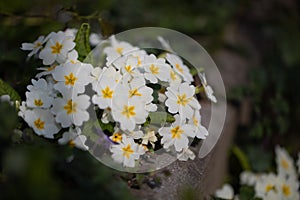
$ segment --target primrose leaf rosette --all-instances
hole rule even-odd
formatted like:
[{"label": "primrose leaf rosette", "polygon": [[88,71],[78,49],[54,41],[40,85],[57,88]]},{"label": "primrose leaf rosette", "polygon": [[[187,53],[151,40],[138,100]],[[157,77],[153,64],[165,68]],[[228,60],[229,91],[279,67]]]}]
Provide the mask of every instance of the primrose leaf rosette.
[{"label": "primrose leaf rosette", "polygon": [[[40,36],[35,42],[22,44],[22,50],[30,50],[29,56],[42,60],[43,66],[38,67],[39,72],[28,87],[26,94],[26,100],[21,103],[19,114],[37,135],[56,140],[62,145],[67,145],[88,151],[97,159],[106,165],[122,171],[133,172],[149,172],[165,167],[176,160],[185,161],[189,159],[195,159],[197,151],[200,158],[206,156],[219,138],[224,122],[226,107],[226,99],[224,87],[220,74],[212,60],[203,48],[193,40],[182,34],[168,29],[156,28],[142,28],[124,32],[105,39],[94,33],[90,44],[92,51],[87,55],[75,46],[81,41],[74,38],[88,38],[88,35],[76,37],[77,32],[82,34],[90,32],[73,29],[51,33],[47,36]],[[209,109],[207,116],[203,116],[201,111],[202,101]],[[217,82],[209,85],[204,71],[208,78]],[[78,55],[86,55],[84,59],[78,60]],[[98,44],[94,44],[96,35]],[[194,147],[189,147],[193,141]],[[205,126],[201,121],[206,121]],[[89,27],[85,24],[85,30]]]}]

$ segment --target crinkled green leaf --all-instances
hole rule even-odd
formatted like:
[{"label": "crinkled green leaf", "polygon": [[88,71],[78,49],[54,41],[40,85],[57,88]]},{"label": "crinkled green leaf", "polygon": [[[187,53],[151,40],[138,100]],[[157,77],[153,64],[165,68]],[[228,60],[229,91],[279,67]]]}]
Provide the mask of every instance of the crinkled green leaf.
[{"label": "crinkled green leaf", "polygon": [[75,49],[77,50],[79,58],[77,58],[81,61],[83,61],[87,57],[91,50],[90,44],[89,41],[90,31],[90,27],[88,23],[83,23],[78,31],[75,39],[76,45]]},{"label": "crinkled green leaf", "polygon": [[6,83],[1,79],[0,80],[0,96],[5,95],[9,95],[12,101],[20,101],[21,99],[19,95],[11,86]]}]

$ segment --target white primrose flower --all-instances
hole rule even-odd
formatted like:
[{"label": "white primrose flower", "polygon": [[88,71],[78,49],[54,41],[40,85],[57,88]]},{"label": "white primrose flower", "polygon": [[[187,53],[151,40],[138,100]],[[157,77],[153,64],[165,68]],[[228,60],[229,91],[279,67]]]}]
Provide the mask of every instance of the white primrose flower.
[{"label": "white primrose flower", "polygon": [[202,75],[200,72],[200,76],[199,76],[203,87],[206,95],[208,99],[215,103],[217,103],[217,100],[213,93],[213,91],[210,85],[207,84],[207,82],[206,77],[204,73]]},{"label": "white primrose flower", "polygon": [[275,150],[276,156],[276,158],[277,168],[279,176],[286,178],[292,178],[296,179],[297,177],[296,170],[295,168],[293,159],[291,157],[284,148],[279,147],[281,146],[276,146]]},{"label": "white primrose flower", "polygon": [[179,85],[179,87],[171,86],[172,87],[167,87],[166,96],[168,97],[166,101],[165,100],[165,104],[168,108],[169,112],[174,114],[178,112],[183,119],[188,118],[186,119],[190,119],[193,117],[194,111],[195,110],[199,110],[201,107],[198,101],[193,97],[195,93],[195,87],[186,83],[184,83]]},{"label": "white primrose flower", "polygon": [[253,172],[247,171],[243,171],[240,175],[240,183],[246,185],[250,186],[254,186],[259,178],[260,178],[261,175],[252,173]]},{"label": "white primrose flower", "polygon": [[95,33],[91,33],[89,39],[91,45],[93,46],[97,46],[101,41],[101,36],[100,35]]},{"label": "white primrose flower", "polygon": [[106,65],[109,66],[116,60],[122,56],[123,55],[125,55],[132,51],[138,50],[138,48],[136,47],[134,47],[130,44],[126,42],[122,41],[117,41],[114,35],[110,37],[110,45],[112,45],[105,48],[104,49],[105,54],[107,55],[106,59],[107,61]]},{"label": "white primrose flower", "polygon": [[154,149],[155,147],[155,142],[159,141],[158,140],[158,139],[155,134],[155,131],[151,129],[147,129],[146,127],[145,132],[146,132],[145,134],[141,131],[135,131],[138,133],[134,134],[140,136],[137,138],[133,138],[136,139],[142,139],[142,144],[144,145],[148,145],[149,142],[151,144]]},{"label": "white primrose flower", "polygon": [[7,102],[12,106],[15,104],[13,103],[15,102],[11,101],[11,97],[8,95],[1,95],[0,98],[0,102]]},{"label": "white primrose flower", "polygon": [[59,97],[53,100],[53,106],[51,110],[54,115],[55,113],[55,118],[56,122],[60,123],[63,128],[69,127],[73,124],[76,126],[81,126],[84,122],[89,120],[89,114],[87,110],[90,104],[90,97],[84,94],[82,95],[74,95],[74,93],[70,90],[63,93],[62,92],[63,97],[61,98]]},{"label": "white primrose flower", "polygon": [[234,197],[234,191],[231,185],[227,184],[224,184],[222,188],[217,190],[216,189],[215,196],[215,197],[228,200],[232,200]]},{"label": "white primrose flower", "polygon": [[112,111],[112,115],[114,120],[120,123],[120,127],[123,131],[127,130],[129,131],[133,131],[137,123],[138,124],[143,124],[146,120],[148,113],[146,109],[145,108],[145,104],[140,98],[134,97],[128,98],[128,94],[126,89],[120,85],[122,87],[118,87],[116,91],[116,95],[113,99]]},{"label": "white primrose flower", "polygon": [[33,108],[48,108],[52,105],[53,97],[50,96],[49,93],[47,93],[41,90],[33,90],[29,92],[26,92],[26,103],[28,107]]},{"label": "white primrose flower", "polygon": [[43,47],[43,45],[45,42],[46,41],[44,36],[39,36],[37,40],[35,42],[31,43],[22,43],[22,47],[21,48],[22,50],[26,50],[31,51],[28,55],[28,57],[32,57],[30,56],[37,54],[39,50]]},{"label": "white primrose flower", "polygon": [[110,68],[105,68],[100,76],[100,78],[98,82],[94,84],[94,88],[93,88],[96,93],[92,98],[92,102],[97,105],[98,105],[99,108],[103,109],[112,107],[112,103],[113,97],[115,93],[116,88],[119,84],[119,81],[116,80],[117,77],[119,77],[119,72],[118,72],[112,67],[108,67]]},{"label": "white primrose flower", "polygon": [[163,127],[158,130],[158,133],[163,137],[161,141],[161,144],[162,142],[164,148],[167,149],[172,145],[174,145],[177,152],[179,152],[183,150],[184,149],[188,148],[188,141],[189,143],[188,137],[195,137],[195,133],[193,127],[190,125],[185,123],[185,119],[183,120],[178,114],[174,116],[175,118],[175,122],[171,124],[171,127]]},{"label": "white primrose flower", "polygon": [[191,74],[190,73],[189,69],[185,64],[184,66],[183,62],[180,57],[176,56],[178,55],[170,54],[168,53],[166,56],[167,61],[171,64],[173,68],[184,80],[185,81],[189,83],[193,81],[193,78]]},{"label": "white primrose flower", "polygon": [[281,197],[281,199],[288,200],[298,200],[299,198],[299,194],[298,187],[299,189],[299,184],[298,180],[291,178],[287,179],[280,177],[279,186],[278,184],[277,190],[278,190]]},{"label": "white primrose flower", "polygon": [[73,43],[74,37],[70,36],[66,36],[65,32],[60,31],[56,33],[53,32],[49,34],[49,38],[48,41],[45,46],[41,51],[39,55],[39,58],[43,60],[43,64],[45,65],[49,65],[53,64],[56,60],[60,64],[65,62],[67,58],[67,53],[75,47],[75,43],[74,42]]},{"label": "white primrose flower", "polygon": [[189,159],[194,160],[196,156],[195,155],[193,151],[192,151],[188,148],[184,148],[181,153],[177,154],[177,159],[181,161],[187,161]]},{"label": "white primrose flower", "polygon": [[57,64],[54,64],[48,67],[41,67],[37,68],[37,70],[41,70],[41,72],[37,74],[36,75],[35,77],[39,79],[44,76],[51,75],[53,71],[57,66]]},{"label": "white primrose flower", "polygon": [[83,93],[85,90],[85,86],[89,84],[91,80],[90,79],[90,74],[93,69],[93,68],[90,64],[80,63],[81,62],[73,63],[69,62],[64,64],[63,64],[56,67],[52,74],[54,79],[58,82],[54,85],[54,88],[62,92],[62,91],[66,90],[73,89],[73,91],[79,93]]},{"label": "white primrose flower", "polygon": [[204,139],[208,136],[208,132],[206,128],[205,127],[201,125],[201,118],[199,110],[195,110],[193,115],[192,119],[189,120],[189,124],[191,124],[195,129],[196,137],[200,139]]},{"label": "white primrose flower", "polygon": [[19,109],[18,116],[24,119],[25,117],[25,112],[27,109],[26,102],[24,101],[22,101],[19,107]]},{"label": "white primrose flower", "polygon": [[71,51],[67,54],[67,58],[65,62],[68,63],[66,62],[70,62],[74,64],[80,61],[76,60],[78,59],[78,52],[75,50],[73,50]]},{"label": "white primrose flower", "polygon": [[128,56],[127,59],[123,60],[125,61],[125,64],[122,60],[119,62],[114,63],[117,68],[120,69],[121,73],[122,73],[123,77],[124,80],[129,81],[132,77],[137,76],[141,76],[141,74],[137,68],[138,68],[138,60],[137,58],[132,56]]},{"label": "white primrose flower", "polygon": [[29,85],[28,84],[27,89],[32,92],[33,91],[40,91],[46,93],[51,93],[53,88],[53,86],[52,88],[45,79],[42,78],[37,80],[33,79],[31,80],[32,84],[33,85]]},{"label": "white primrose flower", "polygon": [[62,138],[61,137],[58,141],[58,143],[62,145],[69,144],[70,146],[78,148],[82,150],[88,150],[89,148],[85,143],[87,139],[86,136],[81,134],[81,129],[77,127],[75,129],[71,128],[70,127],[69,131],[63,133]]},{"label": "white primrose flower", "polygon": [[147,52],[144,50],[136,50],[132,51],[125,55],[128,57],[131,56],[137,59],[137,66],[135,66],[139,69],[143,68],[145,57],[146,55],[147,57]]},{"label": "white primrose flower", "polygon": [[56,134],[60,129],[57,124],[56,124],[53,116],[50,112],[49,110],[39,109],[35,109],[31,110],[26,110],[24,113],[24,119],[28,124],[29,126],[33,128],[34,132],[38,135],[41,135],[45,137],[46,138],[54,138],[54,134]]},{"label": "white primrose flower", "polygon": [[66,36],[67,36],[75,38],[78,31],[78,29],[74,28],[67,28],[64,32]]},{"label": "white primrose flower", "polygon": [[266,174],[261,176],[257,181],[255,185],[255,196],[264,199],[269,199],[272,197],[276,197],[276,199],[281,199],[279,198],[280,194],[277,192],[277,188],[279,184],[279,180],[278,177],[271,173],[272,174]]},{"label": "white primrose flower", "polygon": [[144,154],[145,152],[144,146],[136,144],[132,138],[126,137],[126,135],[123,135],[122,140],[120,144],[112,145],[111,146],[110,150],[112,153],[112,158],[115,162],[124,164],[123,165],[123,166],[128,167],[134,167],[135,165],[135,160],[138,160],[140,156]]},{"label": "white primrose flower", "polygon": [[168,82],[170,79],[170,72],[171,66],[165,63],[165,59],[161,58],[159,58],[157,59],[152,53],[150,56],[146,56],[144,62],[144,71],[145,69],[144,75],[145,79],[149,80],[152,83],[157,83],[159,79],[160,80],[166,82]]}]

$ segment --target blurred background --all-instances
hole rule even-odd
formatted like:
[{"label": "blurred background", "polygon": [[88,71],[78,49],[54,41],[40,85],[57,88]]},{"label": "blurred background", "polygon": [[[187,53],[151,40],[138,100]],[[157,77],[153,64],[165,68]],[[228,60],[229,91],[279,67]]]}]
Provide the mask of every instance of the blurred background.
[{"label": "blurred background", "polygon": [[[27,53],[20,50],[22,42],[34,42],[38,36],[68,28],[79,28],[81,23],[86,22],[90,23],[93,32],[100,33],[105,37],[128,29],[147,26],[155,26],[173,29],[184,33],[198,41],[205,48],[215,61],[223,77],[228,97],[228,112],[225,130],[213,156],[219,167],[214,170],[218,173],[207,172],[203,175],[215,181],[207,181],[202,177],[198,184],[212,192],[224,181],[230,181],[235,188],[239,188],[238,177],[241,171],[249,169],[255,172],[274,169],[274,147],[278,144],[284,146],[295,159],[300,149],[299,135],[300,117],[300,97],[298,93],[300,84],[300,3],[296,0],[263,0],[259,1],[243,0],[213,0],[209,1],[151,0],[138,1],[130,0],[95,1],[91,0],[44,0],[0,0],[0,78],[14,88],[24,101],[26,87],[36,73],[37,61],[27,59]],[[59,146],[54,142],[35,136],[31,130],[20,126],[20,120],[8,104],[0,103],[0,199],[63,199],[67,198],[78,199],[133,199],[142,195],[143,190],[148,191],[146,195],[151,199],[151,190],[159,193],[163,178],[173,176],[166,169],[162,175],[150,174],[142,175],[124,174],[110,169],[98,162],[88,153],[65,146]],[[201,198],[193,191],[188,189],[177,195],[181,199],[194,199]],[[23,129],[23,133],[17,133],[12,130],[18,127]]]}]

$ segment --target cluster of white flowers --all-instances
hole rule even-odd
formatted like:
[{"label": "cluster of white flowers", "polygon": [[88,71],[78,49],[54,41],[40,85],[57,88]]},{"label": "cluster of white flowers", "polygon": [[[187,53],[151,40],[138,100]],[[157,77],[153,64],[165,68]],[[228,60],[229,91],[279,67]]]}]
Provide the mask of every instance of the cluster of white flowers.
[{"label": "cluster of white flowers", "polygon": [[[242,172],[240,175],[240,184],[254,187],[255,196],[264,200],[298,200],[300,196],[299,193],[299,182],[298,177],[300,173],[298,175],[295,167],[293,159],[291,157],[284,148],[277,146],[275,149],[276,156],[277,170],[277,174],[271,173],[273,172],[267,173],[261,173],[257,174],[247,171]],[[233,199],[233,192],[230,198],[227,199]],[[238,196],[235,197],[238,198]]]},{"label": "cluster of white flowers", "polygon": [[[68,129],[59,140],[59,144],[68,144],[83,149],[89,149],[84,143],[87,139],[81,132],[82,125],[91,118],[87,110],[91,105],[102,112],[99,117],[103,123],[115,123],[114,131],[109,138],[113,143],[110,149],[113,160],[127,167],[134,167],[136,161],[144,154],[149,151],[149,145],[154,149],[157,141],[166,149],[174,148],[178,153],[178,160],[194,159],[195,155],[189,148],[189,140],[194,138],[205,139],[209,133],[201,124],[200,105],[195,96],[195,86],[191,85],[194,80],[189,69],[178,55],[168,53],[157,56],[153,54],[149,54],[145,51],[126,42],[117,40],[114,36],[110,37],[107,45],[103,51],[106,57],[106,63],[102,66],[93,66],[79,61],[74,42],[76,30],[70,29],[64,32],[50,33],[47,37],[41,36],[33,44],[23,43],[22,49],[31,51],[29,56],[35,55],[42,60],[45,66],[38,68],[43,71],[37,75],[37,80],[33,80],[26,93],[26,101],[22,103],[19,114],[37,134],[52,139],[59,131]],[[157,111],[158,106],[163,106],[170,115],[176,120],[172,123],[168,122],[162,127],[144,127],[144,123],[151,121],[150,114]],[[204,89],[209,99],[216,102],[210,86],[208,86],[204,74],[201,78]],[[95,93],[89,96],[84,93],[89,84]],[[154,99],[154,92],[159,97]],[[93,35],[93,40],[95,46],[95,35]],[[160,89],[153,87],[158,85]]]}]

